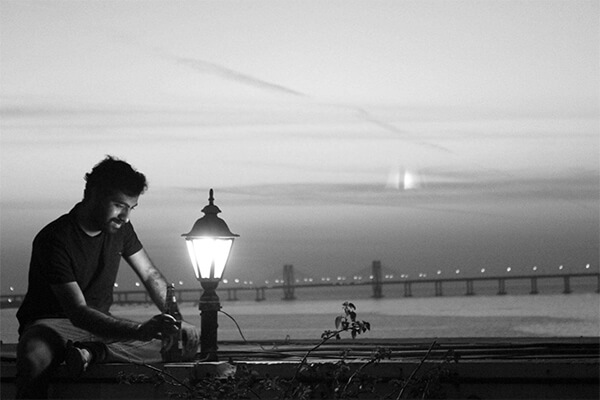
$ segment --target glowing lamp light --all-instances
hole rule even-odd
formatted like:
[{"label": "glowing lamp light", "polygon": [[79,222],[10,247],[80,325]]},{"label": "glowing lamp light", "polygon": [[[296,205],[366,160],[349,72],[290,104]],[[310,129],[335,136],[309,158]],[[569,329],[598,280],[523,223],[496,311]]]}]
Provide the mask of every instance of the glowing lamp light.
[{"label": "glowing lamp light", "polygon": [[199,280],[204,291],[200,298],[199,307],[201,314],[201,332],[200,343],[201,351],[200,355],[201,361],[217,361],[217,314],[221,307],[219,298],[216,293],[216,289],[223,276],[225,269],[234,240],[238,235],[231,232],[224,220],[216,215],[222,211],[214,203],[213,189],[209,190],[209,204],[201,210],[205,215],[195,222],[190,232],[182,235],[185,239],[188,251],[196,278]]},{"label": "glowing lamp light", "polygon": [[188,250],[196,278],[200,281],[214,281],[218,282],[222,279],[226,264],[233,244],[234,238],[240,236],[231,232],[224,220],[216,215],[222,211],[214,204],[213,189],[209,190],[209,204],[204,207],[202,211],[205,215],[196,221],[192,229],[189,233],[182,235],[186,240]]}]

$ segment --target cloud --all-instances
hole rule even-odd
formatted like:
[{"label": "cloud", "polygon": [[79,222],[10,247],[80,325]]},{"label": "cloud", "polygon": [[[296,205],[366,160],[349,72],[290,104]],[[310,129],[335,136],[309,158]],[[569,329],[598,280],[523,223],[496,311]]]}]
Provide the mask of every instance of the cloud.
[{"label": "cloud", "polygon": [[[484,177],[465,174],[459,177],[456,172],[437,175],[429,174],[425,184],[412,190],[391,190],[379,183],[298,183],[264,184],[219,188],[220,192],[235,196],[233,200],[246,205],[257,205],[325,206],[348,205],[412,208],[440,212],[477,214],[506,217],[507,212],[503,205],[531,204],[525,202],[541,202],[556,201],[566,207],[581,209],[588,213],[590,217],[598,218],[598,211],[595,206],[598,200],[599,184],[597,177],[592,171],[582,171],[578,173],[554,177]],[[204,193],[205,189],[182,188],[193,194],[196,200],[198,191]],[[498,205],[497,208],[485,207],[486,212],[481,212],[473,205]]]}]

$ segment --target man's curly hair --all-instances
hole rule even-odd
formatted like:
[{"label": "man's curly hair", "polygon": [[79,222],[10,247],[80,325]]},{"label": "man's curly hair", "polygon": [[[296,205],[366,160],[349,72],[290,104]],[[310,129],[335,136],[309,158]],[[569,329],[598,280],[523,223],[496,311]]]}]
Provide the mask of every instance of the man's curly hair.
[{"label": "man's curly hair", "polygon": [[138,196],[144,192],[148,186],[145,175],[137,171],[129,164],[112,156],[107,155],[105,159],[95,165],[91,172],[85,174],[86,185],[84,192],[84,199],[88,199],[94,189],[97,194],[103,197],[111,195],[117,192],[121,192],[128,196]]}]

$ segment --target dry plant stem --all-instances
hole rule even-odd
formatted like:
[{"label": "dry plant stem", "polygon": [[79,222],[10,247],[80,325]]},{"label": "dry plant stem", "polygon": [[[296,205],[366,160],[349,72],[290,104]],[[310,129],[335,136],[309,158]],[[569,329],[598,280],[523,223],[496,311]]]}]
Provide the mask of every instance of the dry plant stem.
[{"label": "dry plant stem", "polygon": [[345,393],[348,387],[356,376],[365,368],[370,365],[380,360],[378,359],[380,358],[373,358],[366,363],[361,365],[350,377],[344,386],[341,392],[340,393],[342,397]]},{"label": "dry plant stem", "polygon": [[322,341],[315,346],[306,353],[296,369],[294,376],[292,380],[296,380],[298,375],[301,368],[305,363],[310,354],[321,346],[329,340],[334,337],[340,333],[344,331],[343,329],[338,331],[332,332],[329,335],[322,339]]},{"label": "dry plant stem", "polygon": [[[184,387],[191,393],[193,393],[193,388],[183,382],[171,374],[165,371],[148,364],[142,363],[133,363],[135,364],[143,366],[148,368],[158,373],[159,374],[167,376],[170,378],[180,386]],[[166,382],[172,385],[175,385],[175,383],[171,382]]]},{"label": "dry plant stem", "polygon": [[428,357],[434,347],[437,341],[433,341],[427,352],[423,358],[421,359],[420,363],[411,374],[404,384],[399,393],[396,399],[397,400],[401,399],[404,392],[415,375],[422,366]]}]

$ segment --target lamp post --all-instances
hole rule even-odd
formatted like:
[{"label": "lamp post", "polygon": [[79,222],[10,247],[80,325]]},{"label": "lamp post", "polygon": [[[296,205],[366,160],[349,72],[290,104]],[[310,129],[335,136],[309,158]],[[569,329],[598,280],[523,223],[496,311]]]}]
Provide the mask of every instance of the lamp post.
[{"label": "lamp post", "polygon": [[218,295],[216,293],[216,289],[223,275],[224,271],[234,239],[234,238],[240,236],[231,232],[224,220],[216,215],[222,211],[214,204],[213,189],[209,190],[209,204],[201,210],[205,215],[196,221],[189,233],[181,235],[186,239],[187,247],[196,277],[199,281],[204,291],[200,298],[199,307],[201,318],[200,357],[204,361],[217,361],[217,332],[218,324],[217,314],[221,307]]}]

